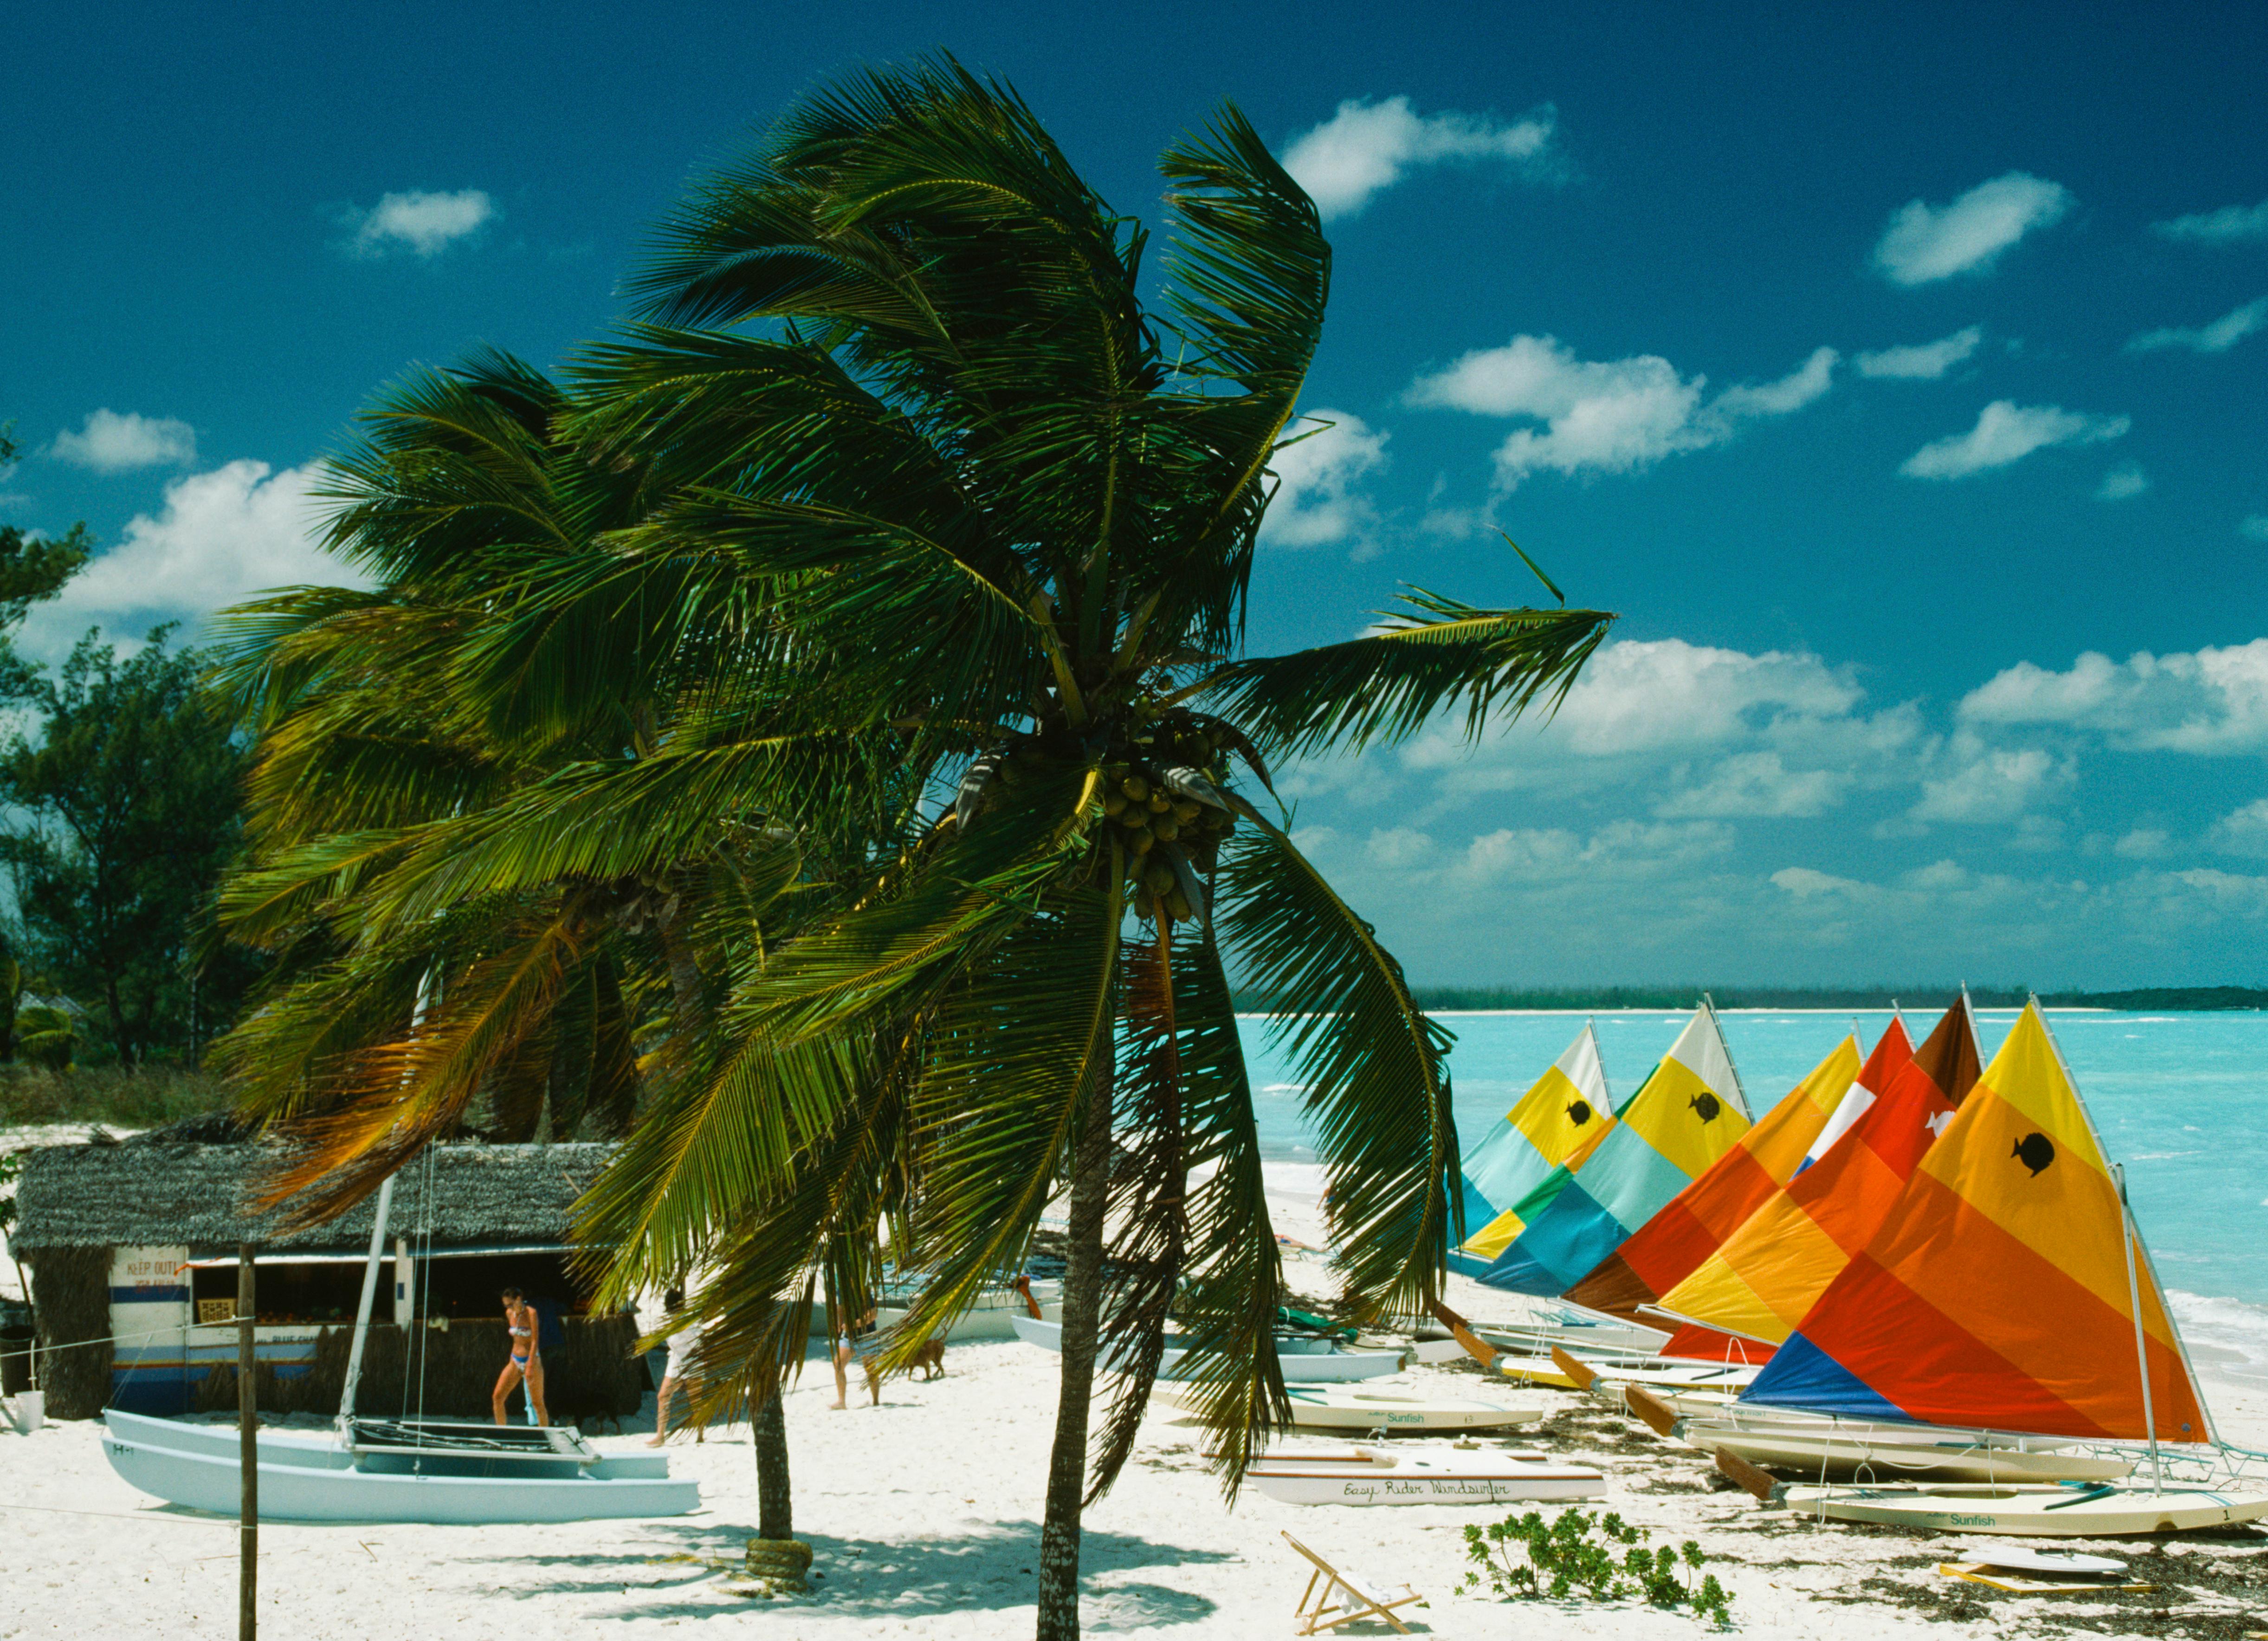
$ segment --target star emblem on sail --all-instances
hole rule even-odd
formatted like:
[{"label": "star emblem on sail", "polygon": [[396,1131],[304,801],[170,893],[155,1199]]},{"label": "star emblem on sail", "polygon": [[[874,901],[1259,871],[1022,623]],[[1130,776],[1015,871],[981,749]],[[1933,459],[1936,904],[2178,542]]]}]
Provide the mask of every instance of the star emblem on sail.
[{"label": "star emblem on sail", "polygon": [[1869,1237],[1823,1291],[1742,1399],[1744,1403],[1845,1416],[2090,1439],[2201,1443],[2212,1439],[2198,1388],[2095,1132],[2035,998]]},{"label": "star emblem on sail", "polygon": [[1508,1205],[1491,1196],[1497,1214],[1451,1255],[1452,1267],[1490,1285],[1540,1295],[1561,1295],[1735,1145],[1750,1129],[1750,1115],[1713,1010],[1705,1000],[1602,1137],[1555,1166]]}]

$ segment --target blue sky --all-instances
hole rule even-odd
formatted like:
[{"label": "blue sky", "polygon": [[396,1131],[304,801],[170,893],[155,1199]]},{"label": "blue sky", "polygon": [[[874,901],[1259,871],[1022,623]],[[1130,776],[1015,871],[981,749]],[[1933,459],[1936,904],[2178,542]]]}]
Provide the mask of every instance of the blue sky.
[{"label": "blue sky", "polygon": [[827,72],[942,46],[1013,80],[1097,187],[1128,211],[1155,212],[1157,151],[1223,96],[1236,99],[1326,205],[1337,255],[1331,322],[1307,401],[1334,425],[1291,460],[1255,591],[1256,646],[1322,642],[1357,631],[1405,580],[1488,603],[1534,596],[1496,531],[1510,531],[1577,600],[1623,612],[1616,637],[1551,727],[1515,726],[1471,752],[1446,739],[1290,772],[1300,831],[1423,980],[1441,982],[2021,980],[2044,985],[2268,980],[2268,151],[2257,126],[2268,13],[2245,7],[1513,8],[884,7],[60,8],[16,22],[0,70],[11,138],[0,174],[0,408],[28,454],[0,483],[0,519],[53,530],[83,516],[112,550],[28,636],[51,654],[91,622],[123,633],[322,572],[306,547],[306,474],[370,392],[407,367],[492,342],[550,364],[609,323],[644,228],[697,170]]}]

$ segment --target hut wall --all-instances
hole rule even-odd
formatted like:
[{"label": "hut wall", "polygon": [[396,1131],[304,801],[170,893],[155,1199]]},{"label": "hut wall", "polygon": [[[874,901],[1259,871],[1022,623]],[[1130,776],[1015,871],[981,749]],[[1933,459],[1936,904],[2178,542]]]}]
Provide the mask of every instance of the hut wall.
[{"label": "hut wall", "polygon": [[[490,1418],[491,1392],[511,1353],[504,1324],[486,1320],[406,1330],[389,1323],[373,1323],[369,1330],[357,1397],[357,1410],[372,1417],[423,1413],[428,1417]],[[632,1354],[638,1330],[632,1317],[563,1318],[563,1343],[543,1351],[547,1406],[556,1424],[586,1419],[617,1420],[636,1413],[649,1386],[644,1358]],[[316,1339],[313,1366],[287,1377],[266,1361],[255,1366],[256,1402],[263,1412],[335,1414],[342,1395],[353,1329],[341,1327],[324,1329]],[[232,1365],[210,1368],[196,1388],[199,1410],[221,1410],[236,1406],[236,1374]],[[521,1393],[514,1391],[509,1405],[513,1417],[520,1417]]]},{"label": "hut wall", "polygon": [[98,1417],[109,1399],[113,1347],[109,1280],[113,1261],[112,1247],[45,1249],[37,1254],[31,1265],[32,1296],[39,1336],[39,1379],[45,1394],[47,1417],[61,1420]]}]

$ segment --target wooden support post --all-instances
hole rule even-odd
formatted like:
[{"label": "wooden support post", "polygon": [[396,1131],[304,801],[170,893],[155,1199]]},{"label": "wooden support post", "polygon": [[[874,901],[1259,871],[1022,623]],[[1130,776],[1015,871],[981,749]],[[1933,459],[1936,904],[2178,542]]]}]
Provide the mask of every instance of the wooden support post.
[{"label": "wooden support post", "polygon": [[236,1307],[239,1339],[238,1365],[241,1491],[240,1504],[239,1630],[239,1641],[254,1641],[256,1632],[257,1500],[255,1353],[256,1305],[254,1245],[239,1243],[238,1291]]}]

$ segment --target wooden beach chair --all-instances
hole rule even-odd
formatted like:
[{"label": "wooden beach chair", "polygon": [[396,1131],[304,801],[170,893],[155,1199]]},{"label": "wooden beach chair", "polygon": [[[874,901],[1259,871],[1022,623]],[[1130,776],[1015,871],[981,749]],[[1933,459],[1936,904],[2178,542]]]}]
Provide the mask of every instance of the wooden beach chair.
[{"label": "wooden beach chair", "polygon": [[[1343,1624],[1373,1616],[1382,1619],[1398,1632],[1411,1633],[1392,1610],[1425,1600],[1408,1584],[1387,1587],[1362,1576],[1340,1571],[1285,1531],[1281,1536],[1315,1569],[1295,1611],[1300,1635],[1314,1635]],[[1335,1593],[1344,1591],[1345,1598],[1334,1601]]]}]

